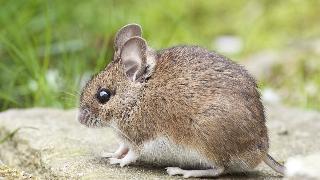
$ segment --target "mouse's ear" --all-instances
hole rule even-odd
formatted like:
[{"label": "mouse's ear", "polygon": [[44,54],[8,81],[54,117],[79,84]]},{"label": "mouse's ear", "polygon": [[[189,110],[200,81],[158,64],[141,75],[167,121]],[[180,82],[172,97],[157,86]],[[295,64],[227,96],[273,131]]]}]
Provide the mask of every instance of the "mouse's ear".
[{"label": "mouse's ear", "polygon": [[134,81],[140,80],[146,78],[151,75],[151,73],[150,68],[154,69],[155,62],[153,57],[148,57],[148,47],[146,42],[143,38],[139,37],[134,37],[125,42],[125,43],[122,48],[120,53],[121,63],[122,64],[125,75],[127,76],[129,80]]},{"label": "mouse's ear", "polygon": [[114,48],[116,52],[120,50],[125,43],[125,42],[131,38],[136,36],[141,37],[142,31],[141,26],[137,24],[128,24],[120,29],[117,33],[115,37],[114,44]]}]

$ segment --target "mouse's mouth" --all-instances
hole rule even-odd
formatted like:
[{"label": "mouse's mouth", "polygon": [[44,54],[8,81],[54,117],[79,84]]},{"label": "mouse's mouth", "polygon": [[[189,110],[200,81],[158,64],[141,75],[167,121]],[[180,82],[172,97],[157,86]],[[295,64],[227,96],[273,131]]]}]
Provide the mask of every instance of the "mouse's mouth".
[{"label": "mouse's mouth", "polygon": [[82,124],[88,127],[94,128],[99,127],[103,127],[103,124],[100,118],[96,117],[91,113],[89,109],[86,108],[84,109],[81,108],[79,111],[78,116],[78,121]]}]

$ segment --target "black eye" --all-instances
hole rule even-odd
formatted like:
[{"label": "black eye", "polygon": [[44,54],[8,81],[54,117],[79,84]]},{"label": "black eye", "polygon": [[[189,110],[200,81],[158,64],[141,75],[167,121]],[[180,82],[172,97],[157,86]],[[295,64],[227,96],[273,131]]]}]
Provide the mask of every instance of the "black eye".
[{"label": "black eye", "polygon": [[108,100],[109,102],[109,100],[111,96],[111,92],[108,90],[104,88],[103,88],[99,90],[96,95],[97,100],[102,104],[106,103]]}]

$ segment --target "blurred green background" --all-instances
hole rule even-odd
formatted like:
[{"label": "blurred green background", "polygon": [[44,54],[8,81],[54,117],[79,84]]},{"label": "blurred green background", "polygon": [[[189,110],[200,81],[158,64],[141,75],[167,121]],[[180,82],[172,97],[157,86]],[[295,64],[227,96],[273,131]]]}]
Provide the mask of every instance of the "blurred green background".
[{"label": "blurred green background", "polygon": [[[0,0],[0,110],[38,106],[69,108],[76,107],[81,86],[91,74],[96,73],[104,67],[113,56],[113,36],[119,28],[128,23],[133,22],[141,24],[144,30],[143,34],[152,48],[159,49],[180,44],[196,44],[222,53],[234,60],[243,63],[255,54],[259,54],[263,57],[269,57],[270,53],[274,55],[276,65],[271,68],[266,75],[259,79],[260,90],[270,89],[287,105],[320,110],[320,64],[319,60],[320,48],[320,22],[319,18],[320,6],[320,0],[282,0],[242,0],[232,1],[218,0],[214,1],[202,0],[193,0],[177,1],[169,0],[155,1],[93,0],[89,1],[71,0],[46,0]],[[226,39],[231,41],[230,47],[235,46],[232,51],[222,52]],[[255,67],[263,69],[263,65]]]}]

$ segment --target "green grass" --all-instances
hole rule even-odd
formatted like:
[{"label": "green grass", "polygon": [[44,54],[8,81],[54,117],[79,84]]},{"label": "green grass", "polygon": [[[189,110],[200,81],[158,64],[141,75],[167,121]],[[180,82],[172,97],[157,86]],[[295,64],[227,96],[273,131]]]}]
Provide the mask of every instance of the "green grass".
[{"label": "green grass", "polygon": [[277,89],[281,95],[282,99],[288,104],[295,106],[300,106],[306,108],[315,109],[320,110],[320,94],[319,96],[320,88],[320,66],[319,55],[309,52],[304,53],[291,58],[290,64],[279,64],[275,66],[270,74],[265,76],[263,80],[262,79],[263,84],[267,84],[275,89]]},{"label": "green grass", "polygon": [[[151,46],[157,49],[179,44],[197,44],[213,50],[212,41],[217,37],[223,35],[234,35],[240,37],[245,45],[240,53],[231,56],[235,59],[241,59],[253,53],[266,49],[285,49],[290,42],[319,37],[320,28],[319,17],[320,7],[320,1],[315,0],[305,1],[289,0],[285,1],[267,0],[258,1],[250,0],[225,1],[221,0],[216,1],[198,0],[174,1],[170,0],[156,1],[93,0],[89,1],[72,0],[68,1],[60,0],[50,1],[40,0],[14,1],[0,0],[0,110],[17,107],[47,106],[52,107],[71,108],[76,106],[80,87],[90,74],[97,72],[103,68],[111,58],[113,53],[113,36],[118,28],[128,23],[133,22],[141,24],[144,30],[143,34]],[[316,99],[310,98],[306,91],[301,90],[300,97],[307,102],[292,103],[299,106],[320,109],[315,100],[319,100],[319,94],[315,95]],[[267,86],[279,88],[289,88],[293,86],[290,79],[282,79],[280,84],[273,85],[272,79],[264,82]],[[319,86],[319,68],[308,76],[311,82]],[[304,87],[306,83],[304,79],[298,79],[294,86]],[[297,65],[296,70],[301,73],[301,65]]]}]

